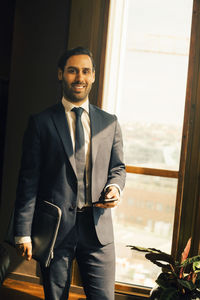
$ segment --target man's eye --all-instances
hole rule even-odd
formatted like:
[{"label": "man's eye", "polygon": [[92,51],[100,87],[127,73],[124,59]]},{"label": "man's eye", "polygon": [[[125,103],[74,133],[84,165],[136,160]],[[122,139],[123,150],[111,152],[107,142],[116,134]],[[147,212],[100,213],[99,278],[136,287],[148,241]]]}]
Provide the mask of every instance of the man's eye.
[{"label": "man's eye", "polygon": [[90,72],[91,71],[87,69],[82,72],[85,74],[89,74]]},{"label": "man's eye", "polygon": [[68,72],[69,73],[73,74],[73,73],[77,72],[73,69],[69,69]]}]

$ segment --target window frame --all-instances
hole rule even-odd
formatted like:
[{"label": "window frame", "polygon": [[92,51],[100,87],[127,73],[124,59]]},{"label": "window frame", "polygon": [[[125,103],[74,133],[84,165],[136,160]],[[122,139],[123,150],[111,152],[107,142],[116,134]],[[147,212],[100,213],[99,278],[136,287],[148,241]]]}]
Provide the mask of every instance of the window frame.
[{"label": "window frame", "polygon": [[[181,152],[179,170],[177,171],[141,167],[130,165],[126,165],[126,169],[127,173],[138,174],[171,178],[177,178],[178,182],[174,222],[174,226],[172,240],[172,255],[177,259],[179,258],[190,236],[192,236],[192,244],[190,252],[190,255],[196,255],[200,253],[200,238],[198,238],[198,227],[200,224],[200,205],[199,201],[200,191],[200,185],[199,181],[200,173],[200,160],[199,156],[200,142],[200,80],[197,79],[200,78],[200,41],[198,37],[200,36],[200,1],[196,0],[193,0],[193,4],[191,32],[189,58],[187,82],[186,87],[186,93],[185,106],[182,136]],[[150,292],[149,288],[133,285],[116,283],[115,286],[116,292],[122,292],[128,295],[135,295],[143,297],[147,297]],[[105,50],[101,60],[100,78],[103,82],[105,72]],[[98,105],[102,108],[102,95],[102,91],[99,91],[98,97],[101,101],[98,101]],[[103,33],[107,36],[107,31]],[[188,219],[188,215],[193,216]]]},{"label": "window frame", "polygon": [[[200,43],[199,39],[200,29],[200,3],[198,0],[194,0],[193,5],[192,20],[190,46],[188,72],[187,83],[184,118],[182,138],[180,165],[175,213],[174,231],[172,245],[172,253],[175,258],[179,258],[189,237],[192,237],[192,244],[190,252],[190,255],[197,255],[200,250],[200,240],[198,237],[198,227],[200,224],[200,210],[199,212],[200,205],[199,203],[200,189],[199,177],[200,173],[200,159],[199,155],[200,143],[200,68]],[[188,215],[193,216],[188,219]]]}]

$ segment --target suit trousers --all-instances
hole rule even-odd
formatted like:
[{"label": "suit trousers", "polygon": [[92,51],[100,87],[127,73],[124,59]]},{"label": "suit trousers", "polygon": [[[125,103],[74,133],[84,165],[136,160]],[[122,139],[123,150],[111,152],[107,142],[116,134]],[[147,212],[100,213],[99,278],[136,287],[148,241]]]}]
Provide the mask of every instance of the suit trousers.
[{"label": "suit trousers", "polygon": [[54,257],[49,267],[45,268],[41,265],[41,269],[43,280],[43,284],[45,296],[45,300],[64,300],[68,299],[69,290],[71,278],[71,268],[73,259],[76,257],[85,293],[88,300],[114,300],[115,265],[115,252],[114,243],[112,243],[102,246],[99,242],[97,238],[93,220],[92,209],[91,207],[84,212],[77,212],[76,224],[66,239],[54,252]]}]

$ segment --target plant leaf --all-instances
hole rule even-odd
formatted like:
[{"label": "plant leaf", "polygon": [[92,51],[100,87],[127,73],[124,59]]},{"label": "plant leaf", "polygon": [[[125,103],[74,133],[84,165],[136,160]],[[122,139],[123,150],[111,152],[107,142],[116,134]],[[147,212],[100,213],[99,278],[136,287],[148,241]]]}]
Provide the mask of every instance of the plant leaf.
[{"label": "plant leaf", "polygon": [[164,289],[160,296],[160,300],[177,300],[179,299],[179,295],[177,289],[172,287],[169,288],[165,289]]},{"label": "plant leaf", "polygon": [[131,250],[141,251],[139,252],[157,253],[161,253],[163,252],[159,250],[154,248],[147,248],[136,246],[128,245],[126,246],[131,248]]},{"label": "plant leaf", "polygon": [[[157,265],[158,266],[169,269],[170,271],[170,267],[169,265],[170,263],[173,267],[175,264],[173,257],[171,255],[164,253],[148,253],[144,256],[153,263]],[[169,264],[162,263],[160,262],[165,262]]]},{"label": "plant leaf", "polygon": [[183,276],[184,268],[182,266],[179,273],[179,278],[183,278]]},{"label": "plant leaf", "polygon": [[196,255],[198,256],[195,256],[191,258],[188,258],[179,266],[184,267],[195,262],[196,262],[200,261],[200,255]]},{"label": "plant leaf", "polygon": [[196,272],[200,272],[200,261],[195,261],[197,262],[193,262],[193,270]]},{"label": "plant leaf", "polygon": [[197,286],[195,284],[197,277],[197,273],[193,273],[192,276],[192,281],[195,286]]},{"label": "plant leaf", "polygon": [[191,245],[191,239],[192,239],[191,237],[188,241],[184,250],[182,253],[181,258],[181,263],[183,263],[187,258],[188,257]]},{"label": "plant leaf", "polygon": [[182,287],[186,288],[191,291],[195,289],[196,288],[195,283],[194,285],[192,281],[189,281],[181,279],[177,279],[177,280],[181,286],[184,286]]},{"label": "plant leaf", "polygon": [[169,288],[171,284],[170,274],[168,273],[161,273],[155,281],[158,285],[159,286],[163,289]]}]

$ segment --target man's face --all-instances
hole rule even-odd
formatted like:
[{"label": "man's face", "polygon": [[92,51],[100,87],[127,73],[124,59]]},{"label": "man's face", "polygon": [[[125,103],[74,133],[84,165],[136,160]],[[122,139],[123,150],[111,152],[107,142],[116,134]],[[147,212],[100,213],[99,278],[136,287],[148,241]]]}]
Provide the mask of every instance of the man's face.
[{"label": "man's face", "polygon": [[70,57],[67,61],[63,72],[59,68],[58,72],[58,76],[59,80],[62,80],[63,91],[64,97],[72,103],[81,104],[85,102],[92,87],[92,85],[95,80],[95,71],[93,70],[92,61],[88,55],[75,55]]}]

